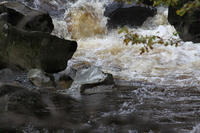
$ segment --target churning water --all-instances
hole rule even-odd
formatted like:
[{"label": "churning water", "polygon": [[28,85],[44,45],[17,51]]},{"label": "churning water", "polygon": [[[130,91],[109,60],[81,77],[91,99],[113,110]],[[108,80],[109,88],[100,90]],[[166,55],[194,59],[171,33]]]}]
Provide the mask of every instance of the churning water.
[{"label": "churning water", "polygon": [[[79,0],[74,3],[59,4],[59,0],[55,0],[50,3],[65,10],[65,13],[59,17],[53,16],[53,20],[55,27],[53,34],[62,38],[73,39],[78,42],[78,48],[72,59],[68,62],[71,66],[78,61],[82,61],[100,68],[105,72],[112,73],[116,80],[124,81],[133,86],[125,87],[121,86],[118,91],[110,93],[105,93],[81,96],[79,103],[71,110],[70,114],[75,119],[79,119],[79,128],[73,128],[75,133],[83,131],[87,132],[112,133],[122,132],[131,133],[145,132],[152,133],[170,133],[174,132],[187,133],[200,133],[200,69],[199,67],[200,61],[200,44],[195,44],[191,42],[180,42],[178,47],[172,46],[164,46],[160,44],[154,44],[153,49],[146,53],[140,54],[140,50],[145,44],[129,45],[123,45],[124,33],[118,34],[119,29],[107,30],[106,25],[107,19],[103,14],[106,5],[112,2],[111,0]],[[161,37],[166,41],[172,40],[177,41],[181,39],[177,36],[174,36],[175,30],[167,21],[168,10],[164,7],[158,7],[158,14],[154,17],[147,20],[141,28],[131,28],[128,30],[141,35],[153,35]],[[35,1],[36,7],[41,2]]]},{"label": "churning water", "polygon": [[[66,10],[64,18],[59,20],[54,19],[54,23],[56,26],[54,34],[67,39],[75,39],[78,43],[78,49],[73,57],[71,61],[77,60],[87,62],[99,67],[105,71],[113,74],[116,78],[128,81],[143,81],[162,84],[177,85],[198,85],[200,80],[200,72],[198,67],[200,62],[200,45],[189,42],[180,42],[178,47],[174,46],[166,46],[159,44],[154,44],[154,49],[149,51],[148,53],[140,54],[140,48],[144,46],[144,44],[132,45],[131,44],[127,45],[123,44],[123,40],[124,34],[118,34],[119,29],[107,30],[106,25],[107,18],[103,16],[104,6],[110,2],[108,1],[88,1],[80,0]],[[158,36],[162,38],[166,41],[173,40],[179,40],[179,37],[174,36],[175,30],[167,21],[167,8],[160,7],[156,16],[148,19],[146,23],[140,28],[135,29],[133,28],[129,30],[144,36],[146,35],[151,36]]]}]

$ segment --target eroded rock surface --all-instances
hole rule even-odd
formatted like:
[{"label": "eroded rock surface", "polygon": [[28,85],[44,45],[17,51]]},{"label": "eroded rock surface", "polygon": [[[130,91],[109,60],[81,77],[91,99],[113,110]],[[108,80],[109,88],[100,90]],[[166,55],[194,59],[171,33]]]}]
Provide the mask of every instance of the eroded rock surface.
[{"label": "eroded rock surface", "polygon": [[5,21],[21,29],[29,31],[38,31],[47,32],[51,33],[54,28],[51,17],[48,14],[38,10],[35,10],[19,2],[15,2],[4,2],[0,3],[0,20],[1,20]]},{"label": "eroded rock surface", "polygon": [[0,26],[0,69],[7,67],[14,68],[12,67],[17,67],[19,68],[28,70],[36,68],[43,70],[46,72],[53,73],[58,72],[63,70],[67,67],[67,63],[68,61],[72,56],[76,50],[78,44],[74,41],[67,40],[59,38],[48,33],[40,32],[31,32],[25,31],[14,26],[4,21],[0,21]]}]

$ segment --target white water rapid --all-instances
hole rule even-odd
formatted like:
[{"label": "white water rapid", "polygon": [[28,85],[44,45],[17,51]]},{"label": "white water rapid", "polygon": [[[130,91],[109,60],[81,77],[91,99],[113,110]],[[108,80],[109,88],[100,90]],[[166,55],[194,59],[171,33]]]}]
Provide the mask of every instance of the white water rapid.
[{"label": "white water rapid", "polygon": [[[200,69],[198,68],[200,63],[200,44],[195,44],[191,42],[181,42],[178,47],[172,46],[164,46],[160,44],[154,44],[154,49],[141,55],[139,50],[144,44],[133,45],[129,44],[127,47],[123,42],[123,34],[118,34],[119,29],[110,31],[106,30],[106,22],[107,18],[103,16],[104,8],[111,1],[107,0],[101,1],[94,1],[80,0],[74,4],[68,5],[68,8],[65,13],[65,18],[61,19],[54,19],[55,29],[53,34],[68,39],[72,39],[73,36],[78,43],[78,49],[69,63],[72,65],[74,61],[82,61],[99,67],[106,72],[112,73],[116,79],[131,81],[145,81],[159,84],[176,85],[198,85],[200,81]],[[168,12],[167,8],[160,7],[156,16],[148,19],[142,27],[135,29],[133,28],[129,30],[142,35],[155,35],[160,37],[167,41],[171,38],[174,40],[179,40],[179,38],[172,35],[177,31],[167,21],[167,16]]]}]

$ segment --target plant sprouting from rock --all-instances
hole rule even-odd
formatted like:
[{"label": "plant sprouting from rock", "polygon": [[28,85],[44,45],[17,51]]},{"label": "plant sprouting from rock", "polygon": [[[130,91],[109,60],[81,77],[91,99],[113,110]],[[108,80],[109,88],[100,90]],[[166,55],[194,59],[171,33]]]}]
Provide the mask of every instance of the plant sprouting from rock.
[{"label": "plant sprouting from rock", "polygon": [[129,29],[127,28],[121,28],[118,32],[119,34],[124,33],[126,34],[122,37],[124,37],[123,42],[125,45],[132,44],[130,45],[144,44],[144,46],[139,50],[141,51],[140,54],[142,54],[146,52],[149,52],[149,50],[153,50],[153,45],[156,44],[161,44],[165,46],[171,45],[172,47],[173,45],[177,47],[179,44],[181,40],[173,39],[173,36],[177,36],[178,34],[179,33],[174,33],[174,35],[170,38],[166,40],[164,40],[164,39],[160,37],[155,35],[151,36],[147,36],[146,34],[146,36],[140,35],[137,33],[133,33],[133,31],[129,31]]}]

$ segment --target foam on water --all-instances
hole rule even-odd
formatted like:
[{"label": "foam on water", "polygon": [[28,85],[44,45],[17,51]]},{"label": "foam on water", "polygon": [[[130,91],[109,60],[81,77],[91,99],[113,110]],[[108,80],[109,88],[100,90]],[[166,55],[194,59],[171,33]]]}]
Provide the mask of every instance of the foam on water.
[{"label": "foam on water", "polygon": [[[132,45],[130,44],[126,46],[123,42],[123,38],[124,34],[118,34],[118,29],[106,32],[100,36],[93,34],[91,36],[83,37],[79,36],[75,39],[78,43],[78,48],[76,52],[71,60],[72,62],[75,60],[86,61],[90,63],[103,69],[103,71],[108,72],[113,74],[115,78],[123,80],[134,81],[144,81],[163,84],[194,85],[198,85],[200,81],[200,77],[199,76],[200,72],[198,67],[200,63],[200,44],[195,44],[191,42],[181,42],[178,47],[172,46],[165,46],[158,44],[153,45],[154,49],[149,51],[148,53],[140,54],[140,49],[145,44]],[[167,41],[168,39],[175,40],[179,40],[179,37],[172,36],[174,32],[176,32],[173,26],[169,25],[167,21],[167,8],[160,8],[157,15],[144,24],[142,28],[134,29],[130,29],[130,30],[143,36],[148,35],[155,35],[160,37]],[[91,2],[84,1],[80,1],[71,6],[74,8],[84,4],[93,6],[100,15],[101,13],[101,18],[104,22],[106,18],[102,14],[104,10],[103,6],[110,1],[98,2],[100,1],[91,1],[94,3],[88,4]],[[67,23],[62,20],[54,20],[55,25],[56,29],[55,28],[54,34],[68,39],[70,38],[69,33],[67,29]],[[91,27],[102,26],[97,23],[89,26]],[[75,32],[81,32],[79,29]]]}]

